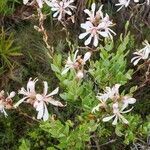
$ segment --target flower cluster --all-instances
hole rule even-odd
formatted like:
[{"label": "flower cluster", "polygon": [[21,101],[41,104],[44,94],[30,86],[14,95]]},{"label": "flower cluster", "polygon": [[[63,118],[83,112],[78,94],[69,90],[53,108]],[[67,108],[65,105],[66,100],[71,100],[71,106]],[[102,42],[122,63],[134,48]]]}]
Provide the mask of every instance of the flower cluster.
[{"label": "flower cluster", "polygon": [[0,112],[4,114],[6,118],[8,116],[5,110],[6,109],[12,109],[13,108],[12,99],[15,95],[15,93],[13,90],[9,95],[7,92],[7,97],[5,97],[5,92],[2,90],[0,93]]},{"label": "flower cluster", "polygon": [[137,55],[131,59],[131,62],[133,62],[134,66],[138,64],[138,63],[142,58],[142,60],[146,60],[149,61],[150,59],[150,45],[146,39],[143,43],[143,44],[145,47],[138,51],[133,53],[133,54]]},{"label": "flower cluster", "polygon": [[52,11],[54,12],[53,17],[57,17],[59,21],[63,19],[63,17],[64,19],[66,14],[70,16],[72,16],[72,13],[73,11],[76,7],[71,4],[75,1],[73,0],[61,0],[63,1],[55,0],[50,1],[52,2],[47,2],[47,5],[51,7],[51,11]]},{"label": "flower cluster", "polygon": [[[130,3],[131,0],[117,0],[120,2],[116,4],[116,6],[120,6],[120,7],[117,11],[121,10],[123,7],[128,7]],[[146,0],[146,5],[150,5],[150,0]],[[134,0],[134,3],[139,3],[139,0]]]},{"label": "flower cluster", "polygon": [[[37,3],[39,8],[42,8],[43,6],[43,4],[45,0],[36,0]],[[29,0],[23,0],[23,2],[25,5],[29,3]],[[31,5],[33,3],[28,4]],[[34,1],[33,0],[33,2],[34,2]]]},{"label": "flower cluster", "polygon": [[119,94],[119,90],[120,84],[118,84],[114,85],[111,89],[110,87],[106,87],[106,91],[105,89],[104,93],[98,93],[97,98],[100,102],[97,106],[92,109],[92,112],[95,113],[95,112],[100,110],[100,108],[105,108],[106,110],[110,107],[112,113],[113,114],[108,116],[104,118],[103,117],[103,122],[106,122],[114,118],[113,122],[111,123],[114,125],[116,125],[118,122],[118,120],[124,122],[122,123],[128,124],[128,122],[123,115],[124,114],[131,111],[132,109],[132,108],[128,110],[124,110],[130,105],[128,104],[134,104],[136,101],[136,99],[131,97],[127,95],[123,96]]},{"label": "flower cluster", "polygon": [[79,36],[79,39],[84,39],[82,38],[89,37],[85,40],[84,44],[87,45],[89,45],[91,42],[92,41],[94,46],[97,47],[98,45],[99,36],[105,37],[109,38],[108,37],[112,39],[112,34],[116,35],[116,33],[112,30],[110,29],[111,25],[112,27],[113,25],[112,21],[109,20],[109,17],[107,13],[104,17],[104,15],[102,11],[102,5],[98,10],[97,12],[96,9],[96,5],[94,2],[91,6],[91,10],[85,9],[84,12],[90,17],[88,17],[86,22],[81,24],[81,28],[85,29],[86,30],[85,33],[81,33]]},{"label": "flower cluster", "polygon": [[77,56],[78,52],[78,51],[77,49],[72,59],[70,54],[69,56],[66,63],[65,67],[62,72],[61,74],[63,75],[67,73],[70,69],[72,69],[76,70],[76,77],[79,79],[83,78],[84,74],[84,66],[87,60],[89,60],[91,56],[91,52],[87,52],[84,56],[83,59],[81,55]]},{"label": "flower cluster", "polygon": [[[53,11],[54,12],[53,17],[57,17],[59,21],[63,19],[64,17],[65,19],[66,14],[70,16],[72,16],[72,13],[73,11],[76,7],[71,4],[75,1],[73,0],[61,0],[63,1],[57,0],[36,0],[37,3],[39,8],[42,8],[44,3],[46,3],[50,8],[51,6],[51,11]],[[25,4],[28,4],[29,2],[29,0],[23,0],[24,5]]]},{"label": "flower cluster", "polygon": [[54,100],[52,96],[57,94],[59,89],[60,88],[57,88],[49,94],[47,94],[48,92],[48,84],[45,80],[43,83],[44,83],[44,89],[42,94],[37,93],[35,90],[35,85],[38,80],[38,79],[34,78],[36,79],[33,80],[30,78],[27,84],[27,88],[26,90],[23,86],[19,92],[20,95],[21,93],[24,97],[20,100],[14,105],[15,108],[19,106],[21,103],[25,102],[31,104],[36,110],[38,112],[37,119],[43,119],[44,121],[48,120],[49,116],[47,108],[47,106],[49,103],[55,106],[64,107],[64,105],[60,102],[56,100]]}]

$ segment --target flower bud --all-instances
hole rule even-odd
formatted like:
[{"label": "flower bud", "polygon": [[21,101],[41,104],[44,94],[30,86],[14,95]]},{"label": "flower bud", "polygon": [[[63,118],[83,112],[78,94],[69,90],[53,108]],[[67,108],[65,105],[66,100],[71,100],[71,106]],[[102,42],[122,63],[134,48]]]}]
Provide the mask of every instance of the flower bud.
[{"label": "flower bud", "polygon": [[81,79],[85,76],[84,75],[82,71],[80,69],[77,73],[76,77],[79,79]]}]

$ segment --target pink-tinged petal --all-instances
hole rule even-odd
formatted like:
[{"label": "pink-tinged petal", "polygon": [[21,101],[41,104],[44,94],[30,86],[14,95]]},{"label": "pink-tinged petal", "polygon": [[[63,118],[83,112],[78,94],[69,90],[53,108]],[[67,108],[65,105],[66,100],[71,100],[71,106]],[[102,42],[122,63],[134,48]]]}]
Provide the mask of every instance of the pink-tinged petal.
[{"label": "pink-tinged petal", "polygon": [[140,58],[141,60],[141,56],[136,56],[131,59],[131,63],[133,63],[135,60]]},{"label": "pink-tinged petal", "polygon": [[86,41],[84,43],[85,45],[89,45],[91,41],[93,36],[91,34]]},{"label": "pink-tinged petal", "polygon": [[107,122],[111,120],[111,119],[115,117],[115,115],[111,115],[113,116],[106,117],[102,119],[103,122]]},{"label": "pink-tinged petal", "polygon": [[39,8],[42,8],[43,6],[43,0],[37,0],[37,2],[39,6]]},{"label": "pink-tinged petal", "polygon": [[37,110],[38,111],[37,118],[38,119],[42,119],[44,111],[44,108]]},{"label": "pink-tinged petal", "polygon": [[48,91],[48,84],[45,80],[43,83],[44,83],[44,89],[43,94],[45,97]]},{"label": "pink-tinged petal", "polygon": [[40,102],[38,102],[36,107],[36,111],[44,110],[44,102],[42,101]]},{"label": "pink-tinged petal", "polygon": [[109,28],[107,29],[110,31],[115,35],[117,34],[112,30]]},{"label": "pink-tinged petal", "polygon": [[12,106],[15,108],[17,108],[21,103],[25,101],[25,99],[29,98],[27,97],[25,97],[20,100],[14,105]]},{"label": "pink-tinged petal", "polygon": [[8,98],[10,98],[10,99],[14,97],[16,94],[13,90],[9,95]]},{"label": "pink-tinged petal", "polygon": [[123,122],[123,123],[128,124],[129,123],[125,118],[125,117],[121,115],[119,116],[120,118]]},{"label": "pink-tinged petal", "polygon": [[70,69],[70,67],[68,67],[64,69],[61,74],[62,75],[66,74]]},{"label": "pink-tinged petal", "polygon": [[134,61],[133,64],[134,66],[138,64],[138,63],[141,59],[141,56],[140,58]]},{"label": "pink-tinged petal", "polygon": [[43,96],[40,94],[36,94],[36,100],[41,101],[43,100]]},{"label": "pink-tinged petal", "polygon": [[124,108],[123,107],[120,111],[120,113],[124,114],[129,112],[134,108],[132,107],[131,109],[124,111],[123,112]]},{"label": "pink-tinged petal", "polygon": [[45,100],[55,106],[64,107],[66,106],[64,105],[60,102],[55,100],[50,97],[51,98],[48,98]]},{"label": "pink-tinged petal", "polygon": [[47,5],[51,7],[53,6],[52,2],[48,0],[44,0]]},{"label": "pink-tinged petal", "polygon": [[150,47],[146,47],[144,50],[143,56],[144,55],[143,59],[147,59],[149,57],[150,51]]},{"label": "pink-tinged petal", "polygon": [[82,28],[86,30],[88,30],[93,27],[93,24],[89,21],[85,22],[87,23],[82,23],[81,25],[81,29]]},{"label": "pink-tinged petal", "polygon": [[84,38],[90,33],[88,32],[84,32],[86,33],[82,33],[79,35],[79,39],[83,39]]},{"label": "pink-tinged petal", "polygon": [[55,14],[54,12],[53,17],[57,17],[59,13],[59,11],[55,12]]},{"label": "pink-tinged petal", "polygon": [[[55,11],[59,12],[59,9],[54,7],[50,9],[52,10],[50,11]],[[56,14],[56,16],[57,16],[57,15]]]},{"label": "pink-tinged petal", "polygon": [[128,6],[130,2],[130,0],[128,0],[125,6],[125,7],[129,7]]},{"label": "pink-tinged petal", "polygon": [[[117,12],[121,10],[124,6],[122,5],[117,11]],[[117,7],[117,4],[116,5]],[[119,6],[119,5],[118,4],[118,6]]]},{"label": "pink-tinged petal", "polygon": [[136,101],[136,99],[134,98],[128,98],[127,100],[129,104],[134,104]]},{"label": "pink-tinged petal", "polygon": [[30,92],[35,92],[35,83],[39,80],[35,78],[32,82],[32,78],[30,78],[27,84],[27,91]]},{"label": "pink-tinged petal", "polygon": [[101,36],[106,37],[108,37],[108,33],[104,31],[99,31],[101,32],[98,32]]},{"label": "pink-tinged petal", "polygon": [[91,12],[87,9],[84,10],[84,11],[87,15],[91,16]]},{"label": "pink-tinged petal", "polygon": [[76,76],[78,79],[82,79],[84,76],[84,75],[83,71],[79,70],[76,75]]},{"label": "pink-tinged petal", "polygon": [[94,43],[93,43],[96,48],[98,45],[98,36],[96,34],[94,37]]},{"label": "pink-tinged petal", "polygon": [[48,98],[49,97],[57,94],[59,90],[59,87],[56,88],[56,89],[46,96]]},{"label": "pink-tinged petal", "polygon": [[94,2],[91,6],[92,13],[93,12],[95,12],[96,6],[96,4]]},{"label": "pink-tinged petal", "polygon": [[65,13],[71,16],[72,14],[72,12],[68,10],[69,11],[65,10]]},{"label": "pink-tinged petal", "polygon": [[5,110],[4,108],[2,111],[3,112],[5,117],[9,116],[8,115]]},{"label": "pink-tinged petal", "polygon": [[60,13],[58,17],[59,22],[62,18],[62,13]]},{"label": "pink-tinged petal", "polygon": [[77,55],[79,51],[80,50],[76,50],[73,58],[73,62],[75,62],[77,57]]},{"label": "pink-tinged petal", "polygon": [[82,26],[80,27],[86,30],[89,30],[90,28],[88,24],[87,23],[83,23],[79,26]]},{"label": "pink-tinged petal", "polygon": [[90,59],[91,55],[91,52],[86,52],[88,53],[85,53],[83,60],[85,62]]},{"label": "pink-tinged petal", "polygon": [[44,102],[44,108],[43,121],[47,121],[49,117],[48,109],[47,108],[46,104]]},{"label": "pink-tinged petal", "polygon": [[27,4],[29,0],[23,0],[23,4]]},{"label": "pink-tinged petal", "polygon": [[18,91],[18,94],[26,95],[27,97],[28,93],[25,89],[25,88],[22,87],[21,90]]},{"label": "pink-tinged petal", "polygon": [[114,125],[116,125],[118,121],[118,116],[115,116],[115,118],[113,122],[111,123]]}]

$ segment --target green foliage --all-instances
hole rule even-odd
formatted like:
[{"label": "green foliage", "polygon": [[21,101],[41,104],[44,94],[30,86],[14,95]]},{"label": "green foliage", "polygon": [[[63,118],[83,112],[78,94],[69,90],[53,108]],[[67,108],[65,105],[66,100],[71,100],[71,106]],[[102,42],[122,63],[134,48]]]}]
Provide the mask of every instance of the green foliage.
[{"label": "green foliage", "polygon": [[2,29],[0,35],[0,55],[1,63],[1,67],[8,67],[8,68],[12,67],[15,61],[15,57],[23,55],[20,52],[20,48],[13,45],[14,44],[14,40],[13,33],[8,36],[7,35],[3,28]]},{"label": "green foliage", "polygon": [[58,120],[54,120],[56,121],[53,121],[41,124],[41,126],[40,127],[47,132],[51,134],[52,137],[58,140],[58,144],[54,147],[60,148],[58,149],[63,149],[67,150],[72,149],[72,150],[81,149],[85,149],[87,147],[85,142],[88,142],[90,139],[90,133],[95,131],[97,127],[97,126],[93,121],[89,122],[83,122],[83,123],[76,126],[74,130],[73,128],[72,130],[73,124],[69,119],[65,124],[63,124]]},{"label": "green foliage", "polygon": [[[60,75],[63,69],[68,55],[65,51],[69,51],[72,55],[76,49],[76,45],[67,39],[67,43],[64,39],[64,31],[61,36],[58,30],[56,33],[56,28],[59,24],[53,27],[53,22],[51,18],[43,23],[47,24],[47,28],[55,31],[49,31],[48,34],[50,36],[50,44],[54,47],[54,55],[52,60],[49,56],[49,51],[45,46],[42,40],[42,35],[33,29],[34,24],[26,25],[29,24],[25,21],[17,26],[17,45],[21,46],[22,53],[20,52],[20,48],[16,46],[13,34],[8,34],[2,29],[0,36],[0,58],[1,62],[0,71],[0,75],[4,73],[6,68],[12,68],[16,62],[16,57],[23,55],[19,63],[20,65],[14,76],[16,80],[19,80],[19,84],[13,82],[6,86],[12,91],[14,88],[18,90],[26,83],[29,77],[38,77],[39,80],[48,81],[51,89],[56,88],[58,85],[60,90],[58,95],[57,100],[61,100],[63,104],[67,104],[65,108],[49,107],[49,113],[57,116],[57,118],[51,118],[46,122],[39,121],[27,115],[28,113],[34,116],[32,108],[24,107],[20,107],[22,112],[27,112],[25,113],[12,114],[7,118],[0,117],[0,149],[36,150],[40,149],[55,150],[55,149],[66,150],[102,149],[129,149],[129,146],[137,141],[137,139],[146,139],[150,133],[150,117],[145,115],[149,114],[149,101],[148,97],[145,104],[145,96],[142,95],[142,104],[140,101],[136,102],[131,114],[125,114],[125,118],[129,121],[128,125],[118,123],[115,127],[109,122],[106,123],[102,122],[102,118],[110,113],[102,109],[96,114],[91,112],[94,106],[100,103],[96,98],[97,93],[103,91],[106,86],[112,86],[117,83],[123,85],[127,84],[125,91],[121,86],[122,95],[127,92],[132,95],[136,92],[136,87],[130,88],[129,80],[132,79],[132,72],[127,61],[131,57],[127,54],[131,53],[132,48],[137,47],[134,37],[127,32],[129,25],[128,21],[125,27],[125,36],[121,34],[120,38],[116,37],[115,42],[105,39],[103,44],[94,51],[92,53],[91,60],[86,63],[84,73],[84,78],[80,80],[76,78],[76,72],[72,68],[66,75]],[[5,15],[9,15],[13,13],[15,9],[15,4],[21,1],[13,0],[0,0],[0,14]],[[42,10],[44,14],[51,14],[51,10],[45,5]],[[85,3],[89,8],[95,0],[86,0]],[[39,91],[42,91],[43,85],[39,85],[35,88]],[[86,52],[80,46],[80,54]],[[52,45],[51,43],[55,43],[57,46]],[[145,95],[149,95],[148,91]],[[109,13],[112,10],[108,10]]]},{"label": "green foliage", "polygon": [[5,15],[3,16],[7,15],[11,15],[15,10],[15,4],[20,2],[18,1],[20,0],[0,0],[0,15]]},{"label": "green foliage", "polygon": [[[120,43],[117,47],[117,49],[113,42],[106,43],[106,44],[103,48],[101,45],[100,50],[100,59],[95,61],[91,61],[91,64],[89,72],[93,77],[96,83],[103,87],[114,85],[116,83],[121,83],[122,85],[126,83],[130,78],[131,80],[132,70],[128,70],[127,72],[127,63],[125,58],[127,54],[127,46],[129,42],[130,38],[130,34],[128,34]],[[115,52],[112,51],[116,48]]]},{"label": "green foliage", "polygon": [[20,145],[18,150],[30,150],[30,143],[27,139],[23,139],[19,142],[21,142],[21,145]]}]

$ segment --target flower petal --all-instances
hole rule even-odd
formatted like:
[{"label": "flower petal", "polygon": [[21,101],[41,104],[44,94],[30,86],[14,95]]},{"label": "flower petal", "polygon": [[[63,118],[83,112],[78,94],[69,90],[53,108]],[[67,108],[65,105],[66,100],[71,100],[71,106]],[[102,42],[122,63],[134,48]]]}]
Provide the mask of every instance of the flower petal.
[{"label": "flower petal", "polygon": [[59,90],[59,87],[56,88],[56,89],[46,96],[48,98],[49,97],[57,94]]},{"label": "flower petal", "polygon": [[86,52],[88,53],[85,53],[83,60],[85,62],[90,59],[91,55],[91,52]]},{"label": "flower petal", "polygon": [[66,74],[70,69],[70,67],[68,67],[64,69],[61,74],[62,75]]},{"label": "flower petal", "polygon": [[15,108],[17,108],[24,100],[28,98],[29,97],[25,97],[20,100],[14,105],[12,106]]},{"label": "flower petal", "polygon": [[120,118],[123,122],[123,123],[128,124],[129,123],[125,118],[125,117],[121,115],[119,116]]},{"label": "flower petal", "polygon": [[107,122],[112,119],[115,115],[111,115],[113,116],[106,117],[102,119],[103,122]]},{"label": "flower petal", "polygon": [[48,89],[48,84],[45,80],[43,83],[44,83],[44,88],[43,95],[46,96]]},{"label": "flower petal", "polygon": [[89,45],[91,41],[93,36],[91,34],[86,41],[84,43],[85,45]]},{"label": "flower petal", "polygon": [[44,108],[43,121],[47,121],[49,117],[48,109],[47,108],[46,104],[44,102]]},{"label": "flower petal", "polygon": [[60,102],[55,100],[50,97],[51,98],[48,98],[45,100],[55,106],[64,107],[66,105],[64,105]]},{"label": "flower petal", "polygon": [[23,0],[23,4],[27,4],[29,0]]},{"label": "flower petal", "polygon": [[118,121],[118,116],[115,116],[115,118],[113,122],[111,123],[114,125],[116,125]]},{"label": "flower petal", "polygon": [[98,36],[96,34],[94,37],[94,46],[97,47],[98,45]]},{"label": "flower petal", "polygon": [[84,32],[86,33],[82,33],[79,35],[79,39],[83,39],[84,38],[90,33],[88,32]]}]

